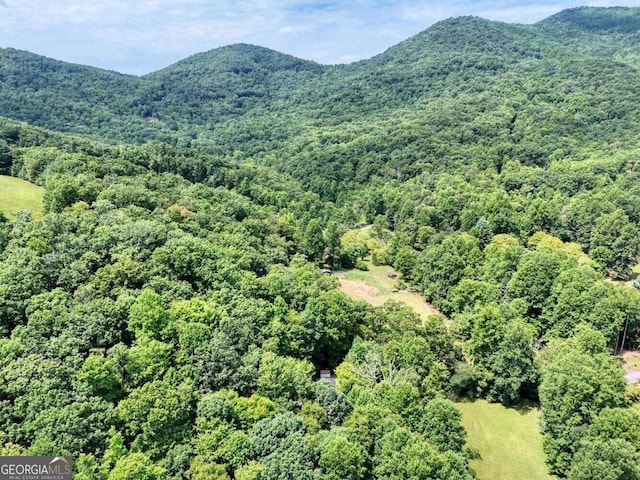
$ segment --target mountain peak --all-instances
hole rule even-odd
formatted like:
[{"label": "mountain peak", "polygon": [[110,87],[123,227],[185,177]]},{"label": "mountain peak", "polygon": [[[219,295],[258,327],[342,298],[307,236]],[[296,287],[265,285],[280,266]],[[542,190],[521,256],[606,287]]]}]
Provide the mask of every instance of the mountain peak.
[{"label": "mountain peak", "polygon": [[201,71],[211,71],[230,70],[235,72],[252,70],[256,68],[267,71],[273,72],[285,70],[292,71],[320,71],[322,66],[312,61],[305,60],[264,47],[243,43],[236,43],[193,55],[165,68],[151,74],[150,77],[160,73],[168,73],[186,68],[195,68]]},{"label": "mountain peak", "polygon": [[544,27],[563,28],[568,28],[585,31],[591,33],[608,34],[613,33],[634,34],[640,31],[640,8],[624,7],[578,7],[562,11],[536,24]]},{"label": "mountain peak", "polygon": [[471,51],[479,53],[493,53],[502,55],[505,50],[511,52],[523,50],[531,36],[535,34],[531,26],[512,24],[489,20],[475,16],[462,16],[447,19],[437,22],[425,30],[394,46],[371,60],[375,63],[395,62],[405,64],[411,61],[419,61],[427,56],[442,55],[463,55]]}]

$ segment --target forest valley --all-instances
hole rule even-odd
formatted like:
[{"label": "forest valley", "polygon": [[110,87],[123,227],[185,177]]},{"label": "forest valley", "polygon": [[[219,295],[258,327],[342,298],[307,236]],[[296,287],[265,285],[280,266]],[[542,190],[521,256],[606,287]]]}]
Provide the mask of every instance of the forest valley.
[{"label": "forest valley", "polygon": [[[0,216],[0,455],[69,455],[75,459],[75,479],[220,479],[254,480],[471,479],[474,455],[453,400],[481,398],[506,405],[540,402],[540,426],[550,473],[571,479],[640,479],[640,385],[627,385],[618,353],[640,348],[640,283],[633,272],[640,254],[640,8],[581,8],[564,11],[534,25],[512,25],[470,17],[445,20],[373,58],[348,65],[324,66],[251,45],[234,45],[199,54],[141,78],[66,63],[11,49],[0,51],[0,172],[44,187],[43,219],[26,210]],[[391,301],[376,307],[347,297],[337,289],[337,279],[320,269],[367,269],[370,264],[390,266],[442,314],[423,320],[407,305]],[[321,368],[335,371],[336,386],[317,379]]]}]

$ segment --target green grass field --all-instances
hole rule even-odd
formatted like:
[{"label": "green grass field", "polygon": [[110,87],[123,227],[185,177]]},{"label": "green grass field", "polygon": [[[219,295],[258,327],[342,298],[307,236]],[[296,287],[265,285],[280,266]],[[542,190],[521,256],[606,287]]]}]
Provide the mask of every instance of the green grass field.
[{"label": "green grass field", "polygon": [[477,400],[473,402],[459,402],[455,404],[462,414],[462,422],[468,434],[467,445],[477,450],[481,454],[481,459],[472,461],[471,466],[476,473],[479,480],[546,480],[557,478],[548,474],[545,462],[545,457],[542,447],[542,439],[538,425],[538,409],[534,407],[519,409],[506,408],[499,404],[493,404],[483,400]]},{"label": "green grass field", "polygon": [[12,177],[0,175],[0,211],[10,218],[13,218],[12,212],[19,210],[28,210],[33,212],[35,218],[39,219],[43,216],[42,201],[44,192],[44,188],[32,184],[24,180]]}]

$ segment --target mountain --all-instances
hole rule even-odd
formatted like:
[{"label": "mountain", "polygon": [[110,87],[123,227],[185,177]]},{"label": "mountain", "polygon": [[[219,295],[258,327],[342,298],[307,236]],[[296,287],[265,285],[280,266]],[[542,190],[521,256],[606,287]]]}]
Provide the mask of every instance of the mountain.
[{"label": "mountain", "polygon": [[[0,457],[57,453],[75,459],[76,478],[93,479],[299,479],[474,478],[498,478],[508,463],[524,465],[512,478],[546,478],[545,469],[559,478],[640,478],[640,392],[625,382],[620,355],[624,352],[631,368],[640,338],[640,192],[640,80],[635,9],[573,9],[534,25],[513,25],[470,17],[446,20],[366,61],[327,67],[251,45],[233,45],[196,55],[141,78],[61,62],[10,49],[0,50],[0,114],[0,145],[0,172],[43,186],[31,192],[43,209],[0,216]],[[510,442],[535,463],[522,463],[495,445],[474,442],[473,430],[503,434],[489,424],[470,427],[468,440],[457,407],[447,398],[478,399],[529,409],[537,422],[522,424],[514,409],[507,426],[517,434]],[[424,319],[400,300],[409,298],[441,313]],[[14,187],[0,191],[0,199],[15,200]],[[335,384],[315,380],[327,368]]]},{"label": "mountain", "polygon": [[264,48],[243,44],[238,44],[195,55],[141,79],[144,91],[140,104],[147,108],[145,115],[156,115],[164,119],[170,118],[186,126],[190,124],[204,124],[212,127],[223,118],[239,116],[266,104],[273,106],[323,73],[324,67],[316,63],[299,59]]},{"label": "mountain", "polygon": [[[473,158],[484,156],[515,157],[528,164],[542,164],[557,156],[583,157],[595,145],[605,150],[637,140],[640,114],[634,104],[640,93],[638,25],[640,8],[580,8],[564,11],[534,25],[514,25],[471,17],[450,18],[370,59],[347,65],[324,66],[256,46],[238,44],[198,54],[144,77],[134,77],[56,61],[10,49],[0,50],[0,115],[56,130],[96,136],[113,141],[160,141],[200,146],[215,155],[251,158],[301,178],[310,185],[321,169],[326,179],[310,188],[330,198],[337,198],[340,185],[354,185],[373,179],[407,179],[426,168],[437,170],[463,167]],[[502,160],[492,160],[500,168]]]},{"label": "mountain", "polygon": [[162,131],[157,128],[150,129],[135,107],[142,93],[140,80],[136,77],[90,67],[58,61],[23,51],[8,48],[0,50],[0,101],[1,115],[59,131],[93,135],[97,134],[115,138],[126,136],[133,140],[142,140],[151,136],[159,137]]},{"label": "mountain", "polygon": [[551,16],[541,21],[536,25],[556,29],[563,29],[586,32],[592,34],[602,34],[606,35],[615,34],[619,34],[634,35],[640,33],[640,9],[636,8],[612,7],[605,8],[587,7],[579,7],[568,9]]}]

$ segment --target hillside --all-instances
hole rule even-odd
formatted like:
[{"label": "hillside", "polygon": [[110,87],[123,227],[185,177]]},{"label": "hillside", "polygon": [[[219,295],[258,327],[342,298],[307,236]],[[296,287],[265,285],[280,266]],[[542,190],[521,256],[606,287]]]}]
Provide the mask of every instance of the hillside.
[{"label": "hillside", "polygon": [[[195,55],[159,71],[139,78],[62,62],[11,49],[2,49],[2,91],[4,100],[0,114],[51,128],[77,130],[81,127],[78,119],[58,125],[46,110],[37,116],[32,110],[43,105],[72,105],[90,98],[96,108],[86,110],[89,115],[102,111],[132,120],[155,117],[161,113],[186,127],[210,126],[261,108],[278,111],[312,107],[307,119],[324,104],[338,112],[337,105],[367,110],[411,105],[422,98],[439,98],[453,87],[460,91],[473,89],[459,78],[474,74],[506,72],[524,62],[545,58],[546,62],[535,64],[533,70],[546,75],[545,63],[564,60],[575,51],[560,47],[596,44],[597,48],[583,48],[590,57],[609,59],[609,53],[602,45],[607,42],[611,50],[623,43],[634,44],[637,52],[637,9],[584,9],[567,10],[533,26],[512,25],[470,17],[455,18],[443,21],[371,59],[344,66],[324,66],[259,47],[239,44]],[[102,126],[113,137],[124,134],[115,128]],[[484,87],[490,92],[496,79],[488,82]],[[146,133],[151,137],[159,133],[152,130]],[[19,108],[16,100],[27,104]],[[91,120],[105,122],[104,117]]]},{"label": "hillside", "polygon": [[475,468],[482,478],[559,476],[571,479],[640,480],[640,389],[626,383],[619,354],[640,348],[640,286],[632,275],[640,260],[640,130],[637,9],[580,8],[565,11],[534,25],[512,25],[468,16],[446,20],[372,58],[348,65],[323,66],[256,46],[238,44],[198,54],[142,78],[61,62],[10,49],[0,51],[0,209],[13,208],[18,192],[30,192],[34,215],[0,216],[0,456],[66,454],[74,459],[76,479],[232,480],[358,480],[409,479],[472,480]]},{"label": "hillside", "polygon": [[[638,72],[637,9],[573,9],[531,26],[505,24],[469,17],[445,20],[371,59],[344,66],[323,66],[255,46],[236,45],[198,54],[152,74],[139,78],[59,62],[10,49],[2,50],[0,115],[61,131],[95,135],[111,140],[179,142],[184,145],[200,145],[216,155],[249,157],[299,177],[308,187],[330,199],[337,198],[339,186],[349,190],[374,177],[408,179],[425,167],[454,169],[493,151],[535,165],[556,154],[584,159],[594,144],[605,151],[637,140],[636,128],[640,115],[633,103],[640,93]],[[319,168],[325,171],[326,182],[317,186],[309,179]],[[626,25],[605,36],[607,22],[617,26],[621,20]],[[428,158],[435,153],[439,161]]]},{"label": "hillside", "polygon": [[576,31],[582,31],[589,34],[604,35],[618,34],[637,35],[640,31],[640,10],[620,7],[599,8],[589,7],[580,7],[572,9],[564,10],[538,23],[538,26],[550,27],[548,29],[568,29]]},{"label": "hillside", "polygon": [[322,75],[324,68],[312,62],[302,60],[264,48],[241,44],[222,48],[195,55],[164,69],[146,76],[141,81],[144,91],[139,101],[140,106],[145,109],[144,116],[158,118],[162,121],[179,125],[181,130],[199,129],[214,130],[219,123],[229,119],[235,119],[259,109],[267,108],[277,110],[285,97],[290,101],[301,100],[294,93]]}]

